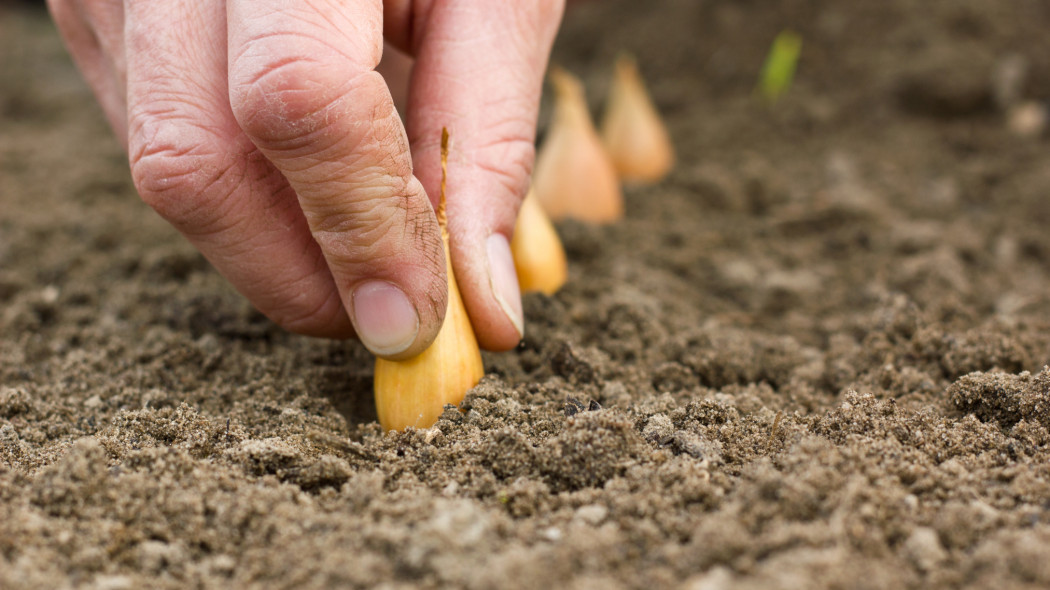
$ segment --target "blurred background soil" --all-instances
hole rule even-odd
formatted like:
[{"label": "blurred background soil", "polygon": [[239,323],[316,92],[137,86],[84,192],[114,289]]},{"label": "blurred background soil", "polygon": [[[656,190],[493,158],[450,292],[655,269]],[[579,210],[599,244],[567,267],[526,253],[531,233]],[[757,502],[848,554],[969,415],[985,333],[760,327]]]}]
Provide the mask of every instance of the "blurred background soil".
[{"label": "blurred background soil", "polygon": [[[1042,0],[888,0],[883,2],[678,0],[647,2],[606,0],[571,7],[553,61],[583,76],[594,111],[600,112],[616,53],[633,51],[670,126],[681,162],[659,186],[627,189],[628,220],[611,227],[560,225],[571,260],[571,283],[554,297],[526,297],[527,337],[518,351],[485,357],[489,376],[433,429],[385,435],[374,422],[371,395],[372,360],[359,344],[289,336],[250,308],[184,240],[136,199],[123,154],[39,6],[0,3],[0,588],[456,587],[471,588],[1044,588],[1050,585],[1050,293],[1050,144],[1037,125],[1009,125],[1020,103],[1050,99],[1050,5]],[[795,84],[778,105],[764,106],[753,96],[760,66],[775,34],[794,28],[805,40]]]}]

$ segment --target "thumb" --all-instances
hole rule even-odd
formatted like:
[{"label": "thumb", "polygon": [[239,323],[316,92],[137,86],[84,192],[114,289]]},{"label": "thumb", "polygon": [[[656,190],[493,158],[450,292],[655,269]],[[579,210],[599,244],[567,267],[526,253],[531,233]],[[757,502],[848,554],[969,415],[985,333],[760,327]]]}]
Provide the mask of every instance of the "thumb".
[{"label": "thumb", "polygon": [[481,346],[500,351],[514,347],[523,336],[523,316],[520,294],[509,244],[520,202],[527,190],[533,162],[536,123],[544,71],[563,8],[561,0],[503,3],[476,0],[461,2],[433,2],[425,14],[416,14],[408,42],[417,58],[411,82],[407,123],[416,174],[433,200],[440,192],[439,142],[442,127],[448,127],[453,142],[448,163],[447,201],[452,265]]}]

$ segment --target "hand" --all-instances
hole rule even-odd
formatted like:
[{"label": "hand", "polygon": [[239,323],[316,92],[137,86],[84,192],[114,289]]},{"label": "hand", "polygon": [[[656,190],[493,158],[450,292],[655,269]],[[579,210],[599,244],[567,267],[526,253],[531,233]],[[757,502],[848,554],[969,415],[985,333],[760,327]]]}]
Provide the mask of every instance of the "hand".
[{"label": "hand", "polygon": [[[142,198],[187,237],[234,286],[275,322],[296,333],[330,337],[358,336],[376,355],[397,359],[419,354],[435,338],[445,312],[447,292],[443,249],[434,211],[440,182],[439,131],[448,126],[453,140],[448,179],[448,207],[452,263],[481,346],[499,351],[515,346],[522,335],[522,308],[508,242],[532,167],[534,133],[543,74],[564,1],[494,2],[487,0],[318,0],[310,3],[262,0],[49,0],[50,8],[70,50],[129,154],[132,178]],[[381,58],[384,39],[415,58],[404,126],[383,78],[374,71]]]}]

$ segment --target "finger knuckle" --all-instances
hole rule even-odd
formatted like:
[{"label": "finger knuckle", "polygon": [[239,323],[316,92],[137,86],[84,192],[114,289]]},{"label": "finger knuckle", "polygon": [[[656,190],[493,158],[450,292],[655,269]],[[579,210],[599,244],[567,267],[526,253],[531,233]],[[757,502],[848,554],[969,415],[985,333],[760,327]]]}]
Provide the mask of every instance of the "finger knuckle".
[{"label": "finger knuckle", "polygon": [[399,227],[403,225],[406,212],[402,207],[392,204],[388,198],[368,198],[359,200],[336,211],[331,211],[321,215],[311,216],[311,231],[326,252],[346,261],[374,259],[389,256],[393,247],[402,237]]},{"label": "finger knuckle", "polygon": [[383,192],[373,196],[356,195],[339,209],[311,216],[310,223],[313,236],[329,258],[330,263],[339,265],[350,274],[373,272],[378,268],[425,251],[436,242],[432,228],[436,226],[435,218],[423,198],[411,198],[406,191]]},{"label": "finger knuckle", "polygon": [[231,102],[235,118],[248,135],[274,149],[295,149],[299,142],[326,128],[329,121],[335,117],[352,79],[363,72],[351,65],[342,64],[338,68],[324,60],[305,54],[288,55],[276,54],[280,56],[266,61],[243,59],[231,66]]},{"label": "finger knuckle", "polygon": [[141,198],[160,215],[181,230],[206,233],[222,216],[220,212],[224,200],[243,179],[239,177],[238,158],[226,158],[206,140],[202,142],[200,130],[185,126],[173,121],[154,121],[144,125],[151,130],[146,131],[139,125],[139,131],[131,134],[129,148],[132,179]]},{"label": "finger knuckle", "polygon": [[510,193],[521,194],[525,191],[531,175],[535,154],[535,148],[531,138],[524,136],[520,133],[510,133],[504,134],[494,133],[494,139],[484,145],[481,152],[485,156],[478,158],[478,166],[482,169],[491,174],[494,179]]}]

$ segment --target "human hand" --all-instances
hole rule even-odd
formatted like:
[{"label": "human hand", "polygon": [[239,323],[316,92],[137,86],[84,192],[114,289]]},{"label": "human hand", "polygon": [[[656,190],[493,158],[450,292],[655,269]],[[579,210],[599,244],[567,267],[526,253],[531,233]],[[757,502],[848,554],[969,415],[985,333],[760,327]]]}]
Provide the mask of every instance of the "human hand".
[{"label": "human hand", "polygon": [[[322,0],[298,3],[264,0],[48,0],[66,43],[128,153],[133,181],[142,198],[189,239],[220,272],[263,313],[290,331],[325,337],[358,336],[373,353],[396,360],[420,353],[435,338],[445,312],[447,294],[443,246],[434,213],[440,180],[440,129],[448,126],[454,142],[448,168],[448,210],[452,263],[481,346],[499,351],[515,346],[522,336],[522,308],[508,242],[531,171],[536,117],[543,74],[564,1],[504,2],[481,0]],[[382,77],[374,71],[382,55],[383,39],[415,57],[404,126]]]}]

